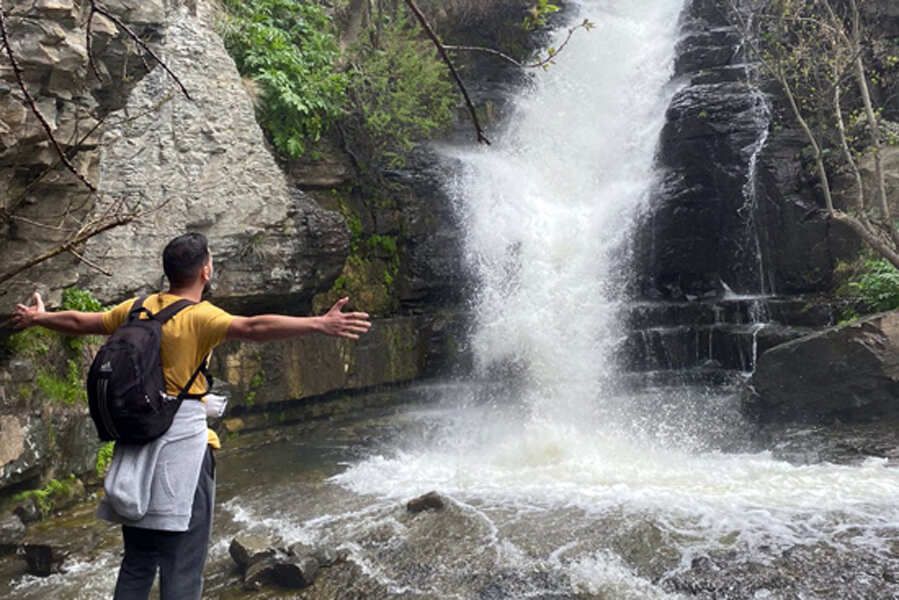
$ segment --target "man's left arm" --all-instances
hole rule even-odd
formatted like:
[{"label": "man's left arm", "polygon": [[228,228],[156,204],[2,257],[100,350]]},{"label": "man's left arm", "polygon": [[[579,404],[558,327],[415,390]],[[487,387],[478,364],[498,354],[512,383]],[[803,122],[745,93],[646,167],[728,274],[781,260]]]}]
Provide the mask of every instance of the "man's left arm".
[{"label": "man's left arm", "polygon": [[56,312],[47,312],[40,294],[35,292],[33,296],[31,305],[18,304],[15,313],[12,318],[12,323],[15,329],[23,329],[33,326],[41,326],[68,335],[107,334],[103,321],[103,313],[85,312],[69,310]]}]

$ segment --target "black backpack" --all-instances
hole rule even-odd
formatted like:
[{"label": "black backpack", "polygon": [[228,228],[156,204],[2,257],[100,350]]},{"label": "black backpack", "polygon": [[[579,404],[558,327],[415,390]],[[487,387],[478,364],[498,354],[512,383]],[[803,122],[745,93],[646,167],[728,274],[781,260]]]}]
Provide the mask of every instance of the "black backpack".
[{"label": "black backpack", "polygon": [[[160,356],[161,332],[163,324],[194,302],[183,298],[155,314],[143,307],[146,296],[135,301],[126,320],[109,338],[96,354],[87,377],[87,387],[90,413],[101,440],[133,444],[144,444],[157,438],[168,430],[184,399],[201,399],[205,394],[188,394],[190,389],[200,372],[204,372],[210,389],[213,381],[205,372],[208,357],[204,358],[176,398],[167,397]],[[144,312],[149,318],[139,318]]]}]

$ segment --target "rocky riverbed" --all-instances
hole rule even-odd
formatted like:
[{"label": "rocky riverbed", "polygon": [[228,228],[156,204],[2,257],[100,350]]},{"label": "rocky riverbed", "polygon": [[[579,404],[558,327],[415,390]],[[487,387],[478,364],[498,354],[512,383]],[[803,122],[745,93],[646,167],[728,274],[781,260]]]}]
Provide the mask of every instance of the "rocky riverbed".
[{"label": "rocky riverbed", "polygon": [[[478,403],[495,385],[433,383],[366,396],[367,409],[231,436],[219,456],[217,510],[207,578],[207,598],[478,597],[695,598],[887,598],[899,593],[899,537],[893,493],[899,488],[899,429],[892,423],[766,431],[709,440],[696,428],[694,450],[688,450],[686,437],[677,448],[663,429],[650,432],[571,429],[559,438],[537,420]],[[63,572],[43,579],[25,574],[25,561],[8,554],[0,563],[0,595],[11,598],[105,598],[112,587],[120,551],[118,530],[92,518],[93,499],[28,529],[28,542],[47,544],[64,553]],[[331,552],[333,557],[318,564],[312,585],[290,590],[268,576],[251,586],[234,560],[233,542],[250,536],[276,548]],[[736,389],[694,387],[641,390],[640,410],[647,416],[685,408],[685,398],[709,409],[701,425],[737,433],[723,417],[738,414]],[[502,423],[514,437],[478,437]],[[409,506],[409,501],[433,489],[438,495]],[[463,443],[457,434],[464,428],[476,434]]]}]

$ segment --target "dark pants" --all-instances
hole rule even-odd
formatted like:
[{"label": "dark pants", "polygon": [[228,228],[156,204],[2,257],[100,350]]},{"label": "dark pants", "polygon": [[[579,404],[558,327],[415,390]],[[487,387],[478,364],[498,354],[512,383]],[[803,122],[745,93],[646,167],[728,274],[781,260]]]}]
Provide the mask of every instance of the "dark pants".
[{"label": "dark pants", "polygon": [[127,526],[122,526],[125,552],[118,577],[114,596],[114,600],[148,600],[158,568],[160,575],[160,597],[164,600],[199,600],[202,594],[203,574],[211,531],[214,496],[214,483],[215,461],[212,449],[207,448],[193,502],[189,528],[184,532],[173,532],[138,528]]}]

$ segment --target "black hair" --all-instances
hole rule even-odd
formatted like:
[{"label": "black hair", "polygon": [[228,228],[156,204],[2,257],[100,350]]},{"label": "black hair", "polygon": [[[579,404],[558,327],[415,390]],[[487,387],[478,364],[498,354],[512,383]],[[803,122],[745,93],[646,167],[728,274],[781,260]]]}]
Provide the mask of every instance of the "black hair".
[{"label": "black hair", "polygon": [[163,268],[171,286],[178,287],[189,285],[196,279],[200,269],[204,266],[210,255],[206,237],[200,233],[192,232],[176,237],[167,244],[163,252]]}]

